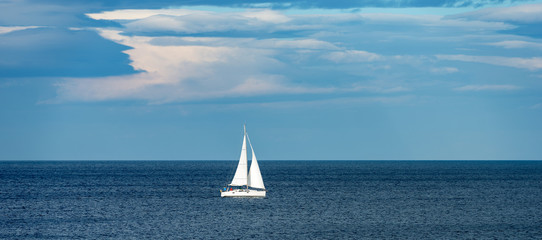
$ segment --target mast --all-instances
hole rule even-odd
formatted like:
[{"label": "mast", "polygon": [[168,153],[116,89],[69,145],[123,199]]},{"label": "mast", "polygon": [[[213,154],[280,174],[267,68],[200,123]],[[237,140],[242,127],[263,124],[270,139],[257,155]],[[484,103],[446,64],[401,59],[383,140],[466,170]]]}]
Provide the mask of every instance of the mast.
[{"label": "mast", "polygon": [[[248,138],[247,137],[246,125],[246,121],[245,120],[244,127],[244,139]],[[248,193],[249,183],[248,174],[247,172],[246,179],[247,177],[246,188],[246,189]],[[245,155],[247,155],[246,143],[245,146]],[[252,147],[251,150],[252,152]],[[248,162],[247,165],[248,167]]]}]

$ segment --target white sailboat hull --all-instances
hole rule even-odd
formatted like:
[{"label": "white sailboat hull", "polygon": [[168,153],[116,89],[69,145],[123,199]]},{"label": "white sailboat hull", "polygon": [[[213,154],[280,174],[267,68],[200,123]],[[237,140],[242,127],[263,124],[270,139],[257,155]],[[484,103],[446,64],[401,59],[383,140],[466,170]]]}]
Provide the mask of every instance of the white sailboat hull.
[{"label": "white sailboat hull", "polygon": [[222,191],[221,193],[221,197],[264,197],[266,196],[266,192],[265,190],[241,189],[235,189],[237,190],[229,191]]}]

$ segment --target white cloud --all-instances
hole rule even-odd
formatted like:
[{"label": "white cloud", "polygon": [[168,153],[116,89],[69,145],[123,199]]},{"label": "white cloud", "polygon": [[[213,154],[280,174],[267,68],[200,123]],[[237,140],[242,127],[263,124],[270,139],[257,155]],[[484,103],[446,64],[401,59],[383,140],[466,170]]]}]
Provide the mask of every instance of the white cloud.
[{"label": "white cloud", "polygon": [[523,69],[527,69],[533,71],[542,69],[542,58],[538,57],[526,58],[512,57],[490,56],[482,56],[460,55],[436,55],[437,59],[444,60],[462,61],[469,62],[473,62],[489,64]]},{"label": "white cloud", "polygon": [[179,9],[126,9],[102,12],[100,13],[91,13],[85,14],[90,18],[98,20],[136,20],[148,18],[154,16],[163,16],[176,17],[193,15],[207,16],[211,14],[215,16],[224,16],[232,18],[242,18],[253,19],[264,22],[277,23],[275,24],[289,22],[289,18],[280,12],[267,9],[253,9],[237,10],[229,8],[224,8],[224,10],[228,10],[230,11],[218,12],[205,11],[188,9]]},{"label": "white cloud", "polygon": [[289,22],[291,19],[285,15],[277,11],[276,11],[265,9],[261,10],[252,10],[243,12],[238,15],[248,18],[251,18],[256,19],[263,22],[267,22],[277,24],[281,24]]},{"label": "white cloud", "polygon": [[399,104],[405,104],[416,100],[416,97],[411,95],[402,95],[404,96],[382,97],[341,97],[337,98],[313,100],[283,101],[279,101],[259,103],[251,103],[231,104],[227,106],[221,105],[217,106],[218,110],[227,110],[241,108],[245,109],[248,108],[268,108],[281,109],[304,108],[340,107],[373,104],[384,104],[388,105]]},{"label": "white cloud", "polygon": [[414,15],[391,13],[361,13],[360,16],[368,22],[380,24],[384,23],[396,25],[409,25],[431,27],[434,32],[434,28],[441,27],[447,29],[448,31],[453,28],[459,29],[462,31],[472,32],[489,31],[489,30],[494,31],[511,29],[516,28],[512,25],[499,22],[492,22],[473,20],[458,19],[450,17],[445,17],[438,15]]},{"label": "white cloud", "polygon": [[498,22],[474,21],[468,21],[460,19],[445,18],[439,15],[415,15],[392,13],[337,13],[332,11],[328,14],[315,14],[310,11],[299,11],[299,14],[288,14],[283,12],[265,9],[238,9],[224,8],[219,11],[209,11],[178,9],[132,10],[128,9],[86,14],[91,18],[99,20],[115,20],[123,23],[127,31],[136,32],[146,32],[167,31],[183,33],[198,33],[220,31],[247,31],[258,30],[268,32],[296,30],[323,30],[342,26],[346,27],[355,22],[367,24],[383,24],[401,26],[405,25],[431,27],[433,32],[436,28],[448,29],[454,28],[469,32],[494,31],[514,28],[514,26]]},{"label": "white cloud", "polygon": [[[406,92],[419,86],[431,85],[426,73],[442,74],[440,77],[460,70],[451,64],[444,66],[433,58],[434,50],[449,47],[450,52],[457,51],[458,46],[476,48],[464,42],[494,41],[493,45],[507,47],[529,45],[524,42],[508,42],[503,40],[496,31],[514,28],[506,23],[441,17],[441,15],[415,15],[391,13],[342,13],[335,11],[328,14],[316,14],[310,10],[293,12],[258,9],[215,8],[207,11],[188,9],[120,10],[87,14],[92,19],[116,21],[124,27],[96,30],[105,38],[129,47],[125,52],[130,58],[132,67],[142,72],[131,75],[95,78],[67,79],[59,85],[59,99],[70,100],[98,101],[113,99],[144,99],[154,103],[215,98],[277,94],[327,93],[348,92],[369,92],[379,94]],[[535,71],[542,69],[542,59],[537,57],[521,57],[451,55],[436,55],[437,60],[448,60],[485,63],[500,66],[507,66]],[[383,54],[379,53],[376,49],[382,49]]]},{"label": "white cloud", "polygon": [[[258,30],[281,27],[281,25],[289,22],[290,18],[280,12],[266,9],[250,9],[241,11],[216,12],[193,10],[181,9],[131,10],[127,9],[98,13],[86,14],[91,18],[98,20],[118,20],[125,21],[124,25],[127,31],[134,32],[146,32],[167,31],[187,33],[197,33],[219,31],[229,31],[233,30],[242,31]],[[284,28],[291,28],[290,25]]]},{"label": "white cloud", "polygon": [[462,87],[454,88],[455,91],[506,91],[517,90],[521,89],[521,87],[513,85],[467,85]]},{"label": "white cloud", "polygon": [[542,22],[542,4],[526,4],[522,5],[507,7],[501,7],[487,8],[471,12],[449,16],[452,18],[456,18],[475,19],[485,21],[502,21],[506,22],[510,21],[515,22],[529,23],[533,23]]},{"label": "white cloud", "polygon": [[351,91],[356,92],[368,92],[387,93],[391,93],[406,92],[410,91],[410,89],[402,86],[377,86],[376,84],[370,85],[368,85],[354,84],[351,89]]},{"label": "white cloud", "polygon": [[0,26],[0,34],[5,34],[11,32],[23,30],[36,28],[40,28],[40,26]]},{"label": "white cloud", "polygon": [[304,39],[294,40],[272,39],[265,39],[257,42],[261,45],[259,47],[283,48],[298,49],[303,49],[326,50],[336,50],[340,48],[333,44],[328,42],[315,39]]},{"label": "white cloud", "polygon": [[123,9],[121,10],[107,11],[99,13],[91,13],[85,14],[89,17],[96,20],[133,20],[142,19],[157,15],[182,16],[191,14],[204,13],[204,11],[191,10],[185,9]]},{"label": "white cloud", "polygon": [[[125,51],[130,57],[134,69],[142,71],[138,74],[97,78],[67,79],[58,85],[59,100],[67,100],[98,101],[118,99],[144,99],[154,103],[235,96],[246,96],[279,93],[317,93],[338,91],[342,89],[329,88],[307,87],[289,84],[286,77],[275,72],[283,68],[284,64],[274,58],[276,51],[269,48],[258,48],[253,46],[280,46],[288,48],[301,47],[328,47],[332,46],[319,41],[302,40],[298,42],[291,40],[276,40],[268,39],[261,41],[254,39],[227,39],[231,42],[240,41],[229,46],[201,45],[154,45],[150,42],[161,38],[122,35],[120,31],[108,30],[101,30],[100,34],[105,38],[133,48]],[[179,40],[186,43],[201,41],[209,43],[227,41],[224,39],[189,38]]]},{"label": "white cloud", "polygon": [[245,48],[272,49],[276,50],[280,49],[307,50],[340,50],[340,48],[329,42],[309,38],[301,39],[288,39],[272,38],[266,39],[244,38],[235,38],[235,39],[224,37],[160,37],[158,38],[154,38],[148,42],[153,45],[170,46],[188,45],[193,46],[213,46],[236,47],[241,46]]},{"label": "white cloud", "polygon": [[507,41],[503,41],[491,43],[486,44],[489,45],[501,47],[509,49],[525,48],[529,48],[542,49],[542,43],[531,42],[516,40],[511,40]]},{"label": "white cloud", "polygon": [[343,51],[338,51],[332,52],[323,56],[323,58],[339,63],[340,62],[348,63],[361,62],[370,62],[377,61],[383,59],[383,57],[377,54],[365,51],[355,50],[347,50]]},{"label": "white cloud", "polygon": [[431,68],[430,71],[434,73],[441,74],[445,74],[454,73],[459,71],[460,70],[454,67],[434,67],[436,68]]}]

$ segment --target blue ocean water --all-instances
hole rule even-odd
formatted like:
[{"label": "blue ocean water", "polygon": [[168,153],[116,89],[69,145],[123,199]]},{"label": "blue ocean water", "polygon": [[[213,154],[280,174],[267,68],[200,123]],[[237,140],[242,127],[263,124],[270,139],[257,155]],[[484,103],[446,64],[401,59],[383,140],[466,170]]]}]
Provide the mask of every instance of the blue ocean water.
[{"label": "blue ocean water", "polygon": [[16,162],[0,162],[0,238],[5,239],[542,239],[542,161],[259,161],[260,167],[268,191],[266,199],[220,198],[219,189],[230,180],[237,163],[233,161],[74,161]]}]

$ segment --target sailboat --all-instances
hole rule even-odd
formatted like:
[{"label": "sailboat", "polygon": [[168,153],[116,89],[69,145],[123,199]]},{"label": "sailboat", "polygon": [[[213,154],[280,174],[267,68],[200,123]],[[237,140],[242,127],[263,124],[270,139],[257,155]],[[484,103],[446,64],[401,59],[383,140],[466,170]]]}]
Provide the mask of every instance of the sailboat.
[{"label": "sailboat", "polygon": [[[255,153],[249,138],[246,130],[246,126],[244,126],[244,132],[242,148],[241,154],[235,174],[232,181],[227,186],[220,190],[221,192],[221,197],[266,197],[266,191],[261,174],[260,170]],[[247,138],[252,152],[252,159],[250,169],[247,174]]]}]

